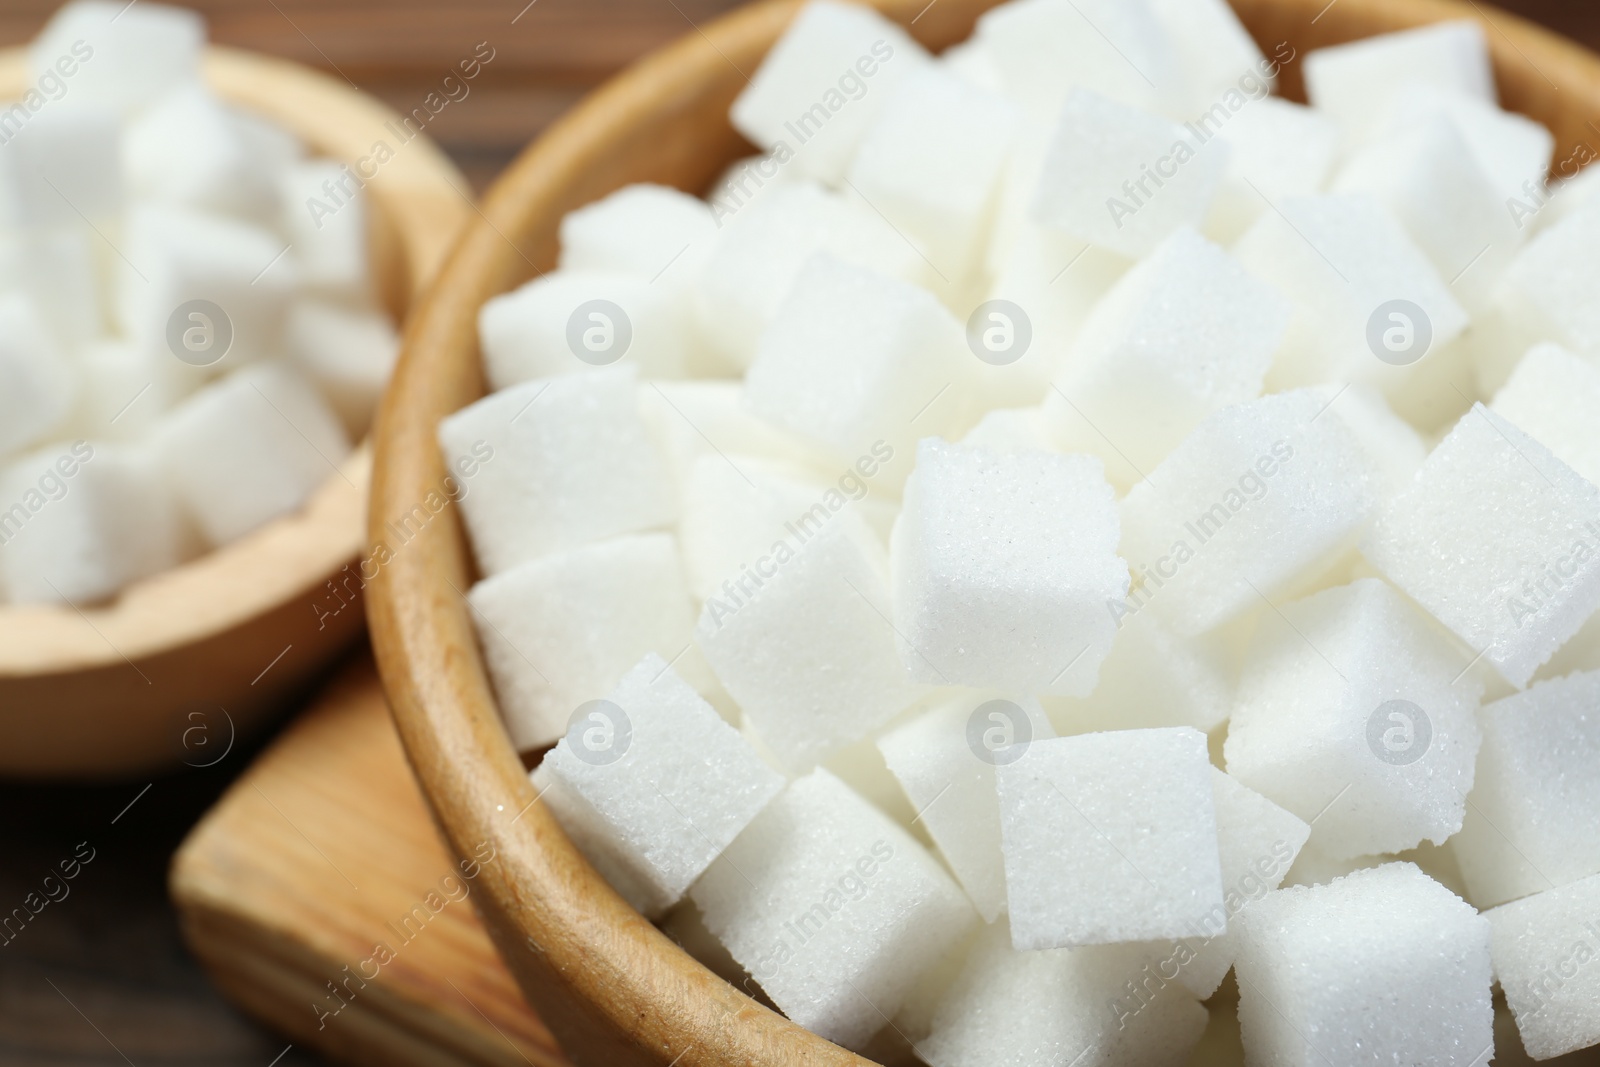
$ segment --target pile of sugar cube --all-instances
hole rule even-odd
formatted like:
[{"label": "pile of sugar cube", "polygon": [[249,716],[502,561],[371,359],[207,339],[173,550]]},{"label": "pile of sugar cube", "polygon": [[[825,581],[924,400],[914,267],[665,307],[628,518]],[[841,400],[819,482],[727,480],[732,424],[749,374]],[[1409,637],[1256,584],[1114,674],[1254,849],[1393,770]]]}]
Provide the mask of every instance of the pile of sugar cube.
[{"label": "pile of sugar cube", "polygon": [[343,164],[312,156],[294,134],[219,97],[202,79],[203,22],[186,9],[122,0],[74,0],[57,12],[28,50],[27,88],[19,100],[0,102],[0,603],[81,605],[105,602],[129,585],[238,539],[304,504],[363,435],[397,352],[396,330],[378,302],[368,258],[367,205],[359,177]]},{"label": "pile of sugar cube", "polygon": [[[1249,1065],[1485,1065],[1493,1056],[1497,982],[1528,1053],[1542,1059],[1600,1042],[1600,320],[1600,187],[1533,121],[1498,108],[1485,29],[1454,21],[1301,54],[1289,42],[1253,41],[1223,0],[1010,0],[979,17],[973,37],[936,57],[870,8],[812,0],[733,104],[732,122],[762,153],[733,165],[701,199],[651,184],[625,187],[563,219],[559,266],[482,306],[480,347],[491,394],[440,423],[444,463],[478,478],[460,509],[482,577],[466,596],[511,742],[539,759],[536,793],[615,890],[713,969],[817,1034],[869,1055],[942,1067],[1178,1065],[1236,1023]],[[1291,65],[1305,78],[1311,107],[1271,94]]]}]

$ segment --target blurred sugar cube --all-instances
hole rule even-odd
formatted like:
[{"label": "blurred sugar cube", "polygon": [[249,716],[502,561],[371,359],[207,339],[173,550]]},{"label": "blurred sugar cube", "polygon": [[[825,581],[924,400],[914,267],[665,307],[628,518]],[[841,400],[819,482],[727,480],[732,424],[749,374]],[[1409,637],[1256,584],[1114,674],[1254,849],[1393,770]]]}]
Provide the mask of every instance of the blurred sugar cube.
[{"label": "blurred sugar cube", "polygon": [[284,346],[291,359],[313,380],[338,415],[347,433],[355,440],[364,435],[395,364],[400,341],[388,316],[376,310],[354,308],[314,297],[300,297],[291,303],[284,331]]},{"label": "blurred sugar cube", "polygon": [[77,388],[71,367],[58,351],[57,343],[26,296],[15,293],[0,297],[0,458],[37,441],[67,417],[75,398]]},{"label": "blurred sugar cube", "polygon": [[1600,913],[1600,875],[1545,892],[1488,911],[1485,916],[1491,926],[1494,969],[1516,1021],[1522,1044],[1531,1057],[1542,1061],[1600,1043],[1600,969],[1589,965],[1600,950],[1600,934],[1596,930],[1595,916]]},{"label": "blurred sugar cube", "polygon": [[133,6],[119,0],[75,0],[60,7],[29,47],[29,68],[35,82],[50,76],[66,82],[64,93],[71,93],[75,99],[110,106],[126,115],[136,113],[178,86],[199,77],[200,56],[205,40],[205,26],[199,15],[181,8],[149,2]]},{"label": "blurred sugar cube", "polygon": [[1494,79],[1485,32],[1478,23],[1462,19],[1381,35],[1308,52],[1303,63],[1307,94],[1312,105],[1336,119],[1352,144],[1380,120],[1395,96],[1411,83],[1424,83],[1454,94],[1492,104],[1496,101]]}]

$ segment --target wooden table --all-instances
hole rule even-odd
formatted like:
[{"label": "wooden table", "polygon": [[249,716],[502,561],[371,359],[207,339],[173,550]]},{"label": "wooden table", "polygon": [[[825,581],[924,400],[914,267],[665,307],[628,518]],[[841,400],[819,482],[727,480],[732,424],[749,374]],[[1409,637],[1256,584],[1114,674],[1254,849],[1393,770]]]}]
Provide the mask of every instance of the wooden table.
[{"label": "wooden table", "polygon": [[[242,745],[216,766],[156,781],[83,789],[0,786],[0,911],[16,905],[83,841],[95,856],[70,885],[70,897],[47,906],[19,937],[0,948],[0,1065],[274,1067],[303,1067],[320,1061],[245,1019],[220,996],[184,950],[166,896],[166,872],[173,850],[218,794],[248,765],[255,748]],[[526,143],[593,85],[637,56],[735,4],[733,0],[467,0],[203,0],[192,5],[207,14],[215,41],[280,54],[338,74],[407,113],[482,43],[494,54],[465,97],[449,104],[432,119],[427,130],[455,157],[479,190]],[[1501,0],[1501,4],[1600,50],[1600,7],[1569,0]],[[0,11],[0,46],[25,42],[56,6],[55,0],[9,0]]]}]

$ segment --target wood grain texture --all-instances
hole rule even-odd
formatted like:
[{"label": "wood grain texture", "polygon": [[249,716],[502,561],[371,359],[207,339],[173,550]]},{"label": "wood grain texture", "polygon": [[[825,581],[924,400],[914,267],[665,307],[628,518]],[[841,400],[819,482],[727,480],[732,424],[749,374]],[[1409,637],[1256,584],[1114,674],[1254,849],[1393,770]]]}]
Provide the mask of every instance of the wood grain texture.
[{"label": "wood grain texture", "polygon": [[371,660],[363,655],[239,778],[189,836],[172,861],[170,885],[186,942],[233,1001],[295,1041],[344,1064],[414,1067],[477,1064],[489,1067],[564,1067],[566,1061],[498,958],[473,909],[478,867],[493,867],[497,859],[481,853],[465,868],[444,851],[400,748]]},{"label": "wood grain texture", "polygon": [[[799,1029],[715,977],[632,911],[578,855],[536,797],[501,726],[462,596],[474,571],[458,522],[436,522],[396,557],[369,594],[377,656],[407,750],[433,809],[459,855],[490,839],[503,861],[484,877],[480,901],[492,935],[523,988],[579,1065],[860,1064],[864,1061]],[[482,301],[553,265],[557,223],[562,213],[630,181],[652,180],[696,191],[746,147],[727,125],[727,105],[798,5],[787,0],[746,7],[649,58],[565,116],[500,179],[413,320],[398,375],[380,415],[371,520],[373,538],[382,539],[384,518],[404,511],[443,476],[433,430],[439,418],[482,395],[474,316]],[[1563,147],[1587,136],[1583,116],[1600,110],[1600,65],[1592,56],[1512,16],[1449,0],[1278,0],[1241,0],[1240,12],[1260,41],[1308,48],[1450,17],[1485,20],[1506,100],[1553,126]],[[963,37],[989,0],[879,0],[879,6],[935,48]],[[504,815],[528,809],[516,823]]]},{"label": "wood grain texture", "polygon": [[[0,776],[87,779],[134,775],[175,766],[187,757],[181,741],[188,714],[224,708],[238,729],[247,730],[286,695],[349,647],[363,629],[360,602],[335,614],[315,610],[329,594],[326,585],[359,556],[370,456],[362,449],[336,468],[307,506],[195,561],[134,584],[107,605],[0,606]],[[372,257],[379,294],[396,315],[402,315],[432,275],[471,207],[465,180],[424,136],[399,147],[366,188],[372,208]],[[205,58],[205,76],[222,95],[296,132],[319,155],[354,161],[385,136],[392,113],[339,80],[275,59],[214,47]],[[13,49],[0,55],[0,98],[11,94],[26,78],[24,57]]]}]

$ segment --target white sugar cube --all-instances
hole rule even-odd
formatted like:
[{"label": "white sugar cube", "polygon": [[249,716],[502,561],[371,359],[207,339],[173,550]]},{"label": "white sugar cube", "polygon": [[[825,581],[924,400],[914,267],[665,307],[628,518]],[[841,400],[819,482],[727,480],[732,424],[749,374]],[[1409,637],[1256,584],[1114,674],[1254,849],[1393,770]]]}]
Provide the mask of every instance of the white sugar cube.
[{"label": "white sugar cube", "polygon": [[757,578],[734,594],[713,596],[705,602],[694,636],[716,674],[763,740],[791,770],[803,771],[885,723],[919,696],[896,653],[883,550],[858,516],[843,513],[794,548],[773,557],[770,576]]},{"label": "white sugar cube", "polygon": [[1032,743],[1055,735],[1037,700],[1016,700],[974,694],[949,698],[880,738],[877,743],[890,770],[962,886],[986,922],[993,922],[1006,906],[1005,870],[1000,841],[1000,820],[994,773],[998,765],[1024,758]]},{"label": "white sugar cube", "polygon": [[1593,433],[1594,414],[1600,410],[1600,366],[1575,356],[1558,345],[1545,343],[1536,346],[1523,357],[1505,385],[1495,395],[1489,409],[1524,430],[1585,479],[1600,485],[1600,442]]},{"label": "white sugar cube", "polygon": [[224,545],[279,516],[299,508],[324,481],[337,476],[338,467],[350,450],[349,441],[333,410],[304,376],[285,363],[265,362],[238,371],[188,398],[158,427],[156,441],[162,461],[184,507],[211,546]]},{"label": "white sugar cube", "polygon": [[[1276,97],[1265,96],[1251,100],[1224,121],[1215,122],[1215,135],[1230,146],[1229,160],[1206,223],[1207,234],[1226,245],[1244,233],[1257,217],[1272,210],[1269,204],[1321,191],[1338,152],[1339,128],[1328,118],[1314,109]],[[1209,131],[1204,114],[1196,123]]]},{"label": "white sugar cube", "polygon": [[828,773],[820,769],[796,781],[766,807],[691,889],[691,896],[713,932],[792,1021],[846,1047],[860,1047],[894,1015],[921,975],[962,939],[976,920],[969,903],[941,866],[903,830]]},{"label": "white sugar cube", "polygon": [[68,434],[98,440],[132,442],[142,440],[157,428],[160,421],[183,394],[185,386],[183,368],[164,350],[155,352],[118,340],[106,339],[90,344],[76,358],[81,371],[77,402],[67,425]]},{"label": "white sugar cube", "polygon": [[1583,672],[1537,683],[1528,690],[1485,705],[1479,716],[1484,738],[1465,825],[1451,843],[1472,901],[1483,908],[1600,873],[1600,844],[1592,830],[1600,804],[1600,672]]},{"label": "white sugar cube", "polygon": [[694,463],[682,488],[680,532],[691,591],[702,601],[718,595],[733,597],[754,589],[763,577],[769,576],[786,552],[792,552],[846,509],[854,511],[885,536],[895,517],[893,503],[867,496],[869,481],[850,469],[834,486],[809,476],[805,470],[740,454],[724,453],[703,456]]},{"label": "white sugar cube", "polygon": [[104,225],[113,220],[123,205],[122,131],[116,112],[107,104],[84,103],[80,98],[65,99],[45,108],[9,137],[0,153],[0,165],[6,169],[13,192],[18,225],[30,226],[76,226],[84,223]]},{"label": "white sugar cube", "polygon": [[944,70],[931,66],[913,73],[896,85],[862,142],[848,174],[851,188],[920,246],[938,272],[954,282],[965,278],[980,267],[1005,158],[1019,121],[1015,105],[997,95],[971,87]]},{"label": "white sugar cube", "polygon": [[76,0],[61,7],[29,47],[30,76],[46,91],[51,87],[42,80],[53,77],[77,98],[116,107],[125,114],[135,113],[177,86],[198,77],[200,56],[205,39],[205,26],[199,14],[177,7],[145,2],[133,8],[119,0]]},{"label": "white sugar cube", "polygon": [[1238,674],[1231,653],[1217,634],[1186,638],[1175,632],[1153,612],[1139,611],[1120,617],[1110,652],[1102,664],[1093,692],[1083,698],[1052,701],[1051,710],[1068,733],[1187,725],[1207,733],[1224,723],[1232,711]]},{"label": "white sugar cube", "polygon": [[[640,660],[605,698],[576,708],[570,728],[533,774],[535,784],[577,844],[624,896],[643,912],[657,913],[672,905],[784,786],[783,777],[765,765],[751,747],[653,651]],[[588,816],[569,825],[562,815],[577,806]],[[597,838],[582,832],[597,820],[603,833]]]},{"label": "white sugar cube", "polygon": [[1074,89],[1084,88],[1137,109],[1158,110],[1172,100],[1180,85],[1176,76],[1178,57],[1151,8],[1144,0],[1018,0],[995,6],[979,17],[974,36],[995,60],[1005,91],[1035,114],[1053,119]]},{"label": "white sugar cube", "polygon": [[1088,694],[1112,642],[1116,624],[1104,604],[1124,598],[1128,588],[1127,565],[1116,553],[1120,533],[1114,495],[1095,458],[1038,452],[997,453],[929,438],[918,445],[916,469],[905,486],[902,511],[891,540],[895,628],[904,665],[916,681],[1027,693]]},{"label": "white sugar cube", "polygon": [[1307,94],[1312,105],[1334,118],[1354,142],[1376,123],[1397,94],[1409,83],[1422,82],[1455,94],[1494,104],[1495,96],[1494,78],[1484,29],[1477,22],[1462,20],[1436,23],[1404,31],[1380,35],[1308,52],[1303,63]]},{"label": "white sugar cube", "polygon": [[626,360],[648,377],[671,378],[684,376],[691,342],[682,308],[670,289],[653,287],[649,281],[621,272],[561,269],[544,275],[511,292],[489,299],[479,311],[479,332],[485,368],[492,389],[503,389],[521,382],[584,371]]},{"label": "white sugar cube", "polygon": [[1113,484],[1129,487],[1152,469],[1211,412],[1256,398],[1292,314],[1288,300],[1249,274],[1224,251],[1186,227],[1176,231],[1120,279],[1086,321],[1044,406],[1056,440],[1068,452],[1090,452],[1104,459]]},{"label": "white sugar cube", "polygon": [[560,265],[563,270],[617,272],[628,274],[677,293],[692,285],[715,243],[718,226],[706,202],[677,190],[653,184],[632,184],[564,216],[560,226]]},{"label": "white sugar cube", "polygon": [[1409,489],[1387,503],[1362,549],[1369,559],[1400,588],[1445,624],[1512,684],[1520,687],[1600,606],[1600,491],[1515,425],[1479,404],[1460,420],[1424,463]]},{"label": "white sugar cube", "polygon": [[1033,742],[1023,759],[996,768],[1012,945],[1022,950],[1200,935],[1224,908],[1213,794],[1205,735],[1188,728],[1173,728],[1088,734]]},{"label": "white sugar cube", "polygon": [[938,55],[936,65],[973,87],[997,93],[1004,93],[1004,83],[997,62],[982,40],[974,36],[951,45]]},{"label": "white sugar cube", "polygon": [[492,575],[539,556],[605,537],[663,527],[674,521],[676,508],[668,473],[639,415],[633,368],[615,367],[523,383],[493,394],[442,420],[438,432],[447,467],[472,454],[485,461],[472,492],[460,502],[482,574]]},{"label": "white sugar cube", "polygon": [[997,1064],[1102,1067],[1125,1063],[1154,1067],[1184,1067],[1207,1025],[1207,1012],[1180,985],[1157,977],[1146,982],[1136,962],[1121,947],[1107,946],[1022,952],[1012,947],[1004,922],[984,928],[964,968],[934,1013],[930,1035],[916,1043],[917,1053],[933,1067],[978,1067]]},{"label": "white sugar cube", "polygon": [[1064,234],[1126,256],[1139,257],[1150,253],[1160,241],[1181,226],[1201,226],[1228,161],[1228,145],[1216,140],[1200,144],[1189,129],[1085,90],[1075,90],[1061,112],[1032,203],[1033,219]]},{"label": "white sugar cube", "polygon": [[693,613],[674,538],[668,534],[646,534],[612,538],[528,561],[477,583],[467,596],[511,740],[520,751],[550,743],[566,733],[570,716],[585,702],[602,698],[647,652],[673,663],[690,643]]},{"label": "white sugar cube", "polygon": [[1407,488],[1427,457],[1428,447],[1421,434],[1392,409],[1380,393],[1370,387],[1356,384],[1330,385],[1319,387],[1330,403],[1329,415],[1336,416],[1352,433],[1362,448],[1376,476],[1372,484],[1380,500],[1387,500]]},{"label": "white sugar cube", "polygon": [[1057,451],[1040,407],[998,408],[988,411],[959,442],[963,445],[1001,453],[1035,451]]},{"label": "white sugar cube", "polygon": [[[128,216],[115,304],[119,324],[132,341],[153,348],[170,348],[176,336],[189,351],[184,361],[218,371],[273,354],[279,345],[289,297],[298,280],[297,266],[284,241],[272,232],[252,224],[182,208],[150,205],[136,208]],[[215,307],[195,306],[201,300]]]},{"label": "white sugar cube", "polygon": [[1524,199],[1544,183],[1555,142],[1550,130],[1524,115],[1500,109],[1492,102],[1420,81],[1405,83],[1391,100],[1389,111],[1380,128],[1385,131],[1401,129],[1440,115],[1448,118],[1466,142],[1476,162],[1504,202],[1504,208],[1520,227],[1528,220],[1510,198]]},{"label": "white sugar cube", "polygon": [[1524,1049],[1535,1059],[1546,1060],[1600,1043],[1600,969],[1590,965],[1600,951],[1600,875],[1497,908],[1484,914],[1492,929],[1492,952],[1495,971],[1514,1016]]},{"label": "white sugar cube", "polygon": [[1391,394],[1414,377],[1466,328],[1467,314],[1428,258],[1399,224],[1376,200],[1365,194],[1290,198],[1264,214],[1232,249],[1244,267],[1288,297],[1296,306],[1289,333],[1266,383],[1269,390],[1347,380],[1371,384]]},{"label": "white sugar cube", "polygon": [[72,369],[58,351],[57,342],[40,319],[35,305],[22,294],[13,293],[0,298],[0,458],[39,439],[66,418],[74,402],[77,389]]},{"label": "white sugar cube", "polygon": [[31,300],[37,314],[68,353],[77,353],[108,333],[106,309],[103,298],[101,253],[107,250],[103,240],[86,226],[70,226],[19,232],[0,239],[0,287],[24,291]]},{"label": "white sugar cube", "polygon": [[1489,922],[1410,863],[1392,863],[1359,871],[1322,887],[1280,889],[1240,915],[1236,968],[1240,989],[1240,1020],[1247,1062],[1280,1065],[1425,1063],[1463,1067],[1485,1063],[1493,1052]]},{"label": "white sugar cube", "polygon": [[966,348],[960,325],[926,290],[820,255],[806,265],[763,339],[745,383],[745,400],[756,414],[811,440],[846,465],[886,444],[892,452],[881,478],[895,487],[902,482],[914,460],[914,443],[921,437],[943,433],[955,436],[966,426],[964,385],[976,360]]},{"label": "white sugar cube", "polygon": [[[719,454],[754,456],[795,466],[815,467],[819,474],[833,474],[838,471],[817,457],[802,438],[778,428],[751,413],[742,402],[742,383],[730,380],[691,379],[640,383],[639,408],[651,437],[669,467],[674,485],[681,490],[698,459]],[[870,478],[876,474],[875,461],[861,466],[862,476]]]},{"label": "white sugar cube", "polygon": [[1123,554],[1133,568],[1135,589],[1126,604],[1107,605],[1118,618],[1150,607],[1181,633],[1198,635],[1282,592],[1298,576],[1350,541],[1365,524],[1373,505],[1368,465],[1354,436],[1339,420],[1323,415],[1328,401],[1317,391],[1297,389],[1220,410],[1207,418],[1122,501]]},{"label": "white sugar cube", "polygon": [[1243,90],[1263,97],[1274,88],[1277,64],[1269,62],[1226,0],[1149,0],[1149,6],[1177,58],[1181,75],[1180,113],[1202,109]]},{"label": "white sugar cube", "polygon": [[1345,159],[1329,188],[1334,193],[1368,193],[1378,199],[1406,229],[1461,301],[1472,308],[1483,304],[1520,244],[1519,230],[1498,192],[1448,115],[1437,114],[1395,127],[1367,139]]},{"label": "white sugar cube", "polygon": [[177,505],[169,486],[148,450],[80,441],[43,449],[13,463],[0,478],[0,496],[10,507],[0,515],[0,583],[18,603],[91,603],[109,598],[128,584],[180,563],[186,543]]},{"label": "white sugar cube", "polygon": [[280,203],[280,171],[259,157],[254,144],[227,105],[201,84],[196,83],[175,89],[128,124],[125,155],[131,190],[139,197],[243,216],[266,222],[276,222]]},{"label": "white sugar cube", "polygon": [[1491,305],[1474,325],[1472,345],[1479,389],[1487,396],[1499,390],[1528,349],[1542,340],[1558,343],[1581,355],[1600,351],[1600,211],[1579,212],[1542,232],[1525,245],[1503,274]]},{"label": "white sugar cube", "polygon": [[747,369],[756,355],[762,335],[792,289],[801,270],[820,251],[894,277],[925,281],[930,273],[920,252],[861,200],[832,193],[811,181],[792,181],[775,186],[755,202],[721,210],[719,237],[697,284],[694,305],[698,328],[730,369]]},{"label": "white sugar cube", "polygon": [[843,177],[862,138],[897,83],[930,62],[927,52],[898,26],[869,8],[826,0],[812,0],[802,8],[734,103],[730,116],[735,127],[762,148],[777,151],[786,164],[810,176],[834,183]]},{"label": "white sugar cube", "polygon": [[1228,773],[1307,821],[1315,819],[1316,846],[1335,860],[1405,850],[1426,839],[1440,845],[1460,828],[1481,736],[1474,717],[1482,683],[1464,670],[1470,659],[1386,583],[1369,577],[1284,605],[1262,618],[1248,654],[1225,746]]},{"label": "white sugar cube", "polygon": [[362,294],[371,288],[368,237],[369,205],[356,175],[348,166],[323,159],[299,160],[286,167],[278,178],[279,224],[291,244],[307,285],[341,294]]},{"label": "white sugar cube", "polygon": [[400,343],[394,326],[385,314],[375,310],[354,308],[314,297],[301,297],[291,304],[285,329],[284,344],[289,356],[320,388],[353,439],[363,435],[392,372]]}]

